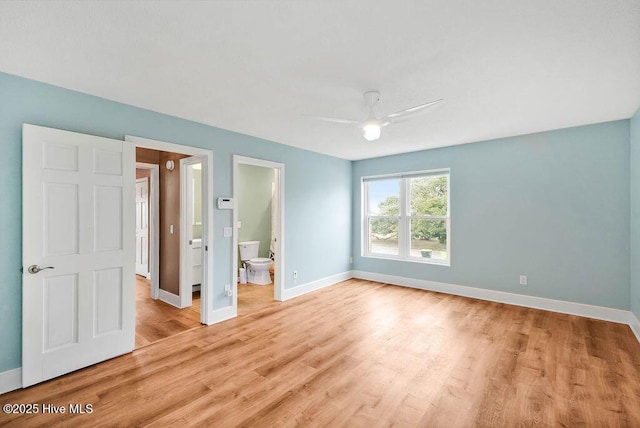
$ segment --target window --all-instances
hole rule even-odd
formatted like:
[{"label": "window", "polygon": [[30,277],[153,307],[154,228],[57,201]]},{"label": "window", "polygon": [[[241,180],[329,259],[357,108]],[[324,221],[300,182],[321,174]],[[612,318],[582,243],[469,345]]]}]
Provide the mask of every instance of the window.
[{"label": "window", "polygon": [[410,173],[398,175],[363,178],[362,191],[364,200],[363,207],[363,256],[387,258],[446,265],[450,265],[450,249],[449,245],[450,227],[449,192],[449,170],[444,170]]}]

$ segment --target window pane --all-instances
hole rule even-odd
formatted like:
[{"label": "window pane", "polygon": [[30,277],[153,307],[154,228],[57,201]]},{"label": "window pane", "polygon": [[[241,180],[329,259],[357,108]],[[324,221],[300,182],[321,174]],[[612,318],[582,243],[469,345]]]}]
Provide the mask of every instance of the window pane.
[{"label": "window pane", "polygon": [[410,178],[410,193],[411,195],[410,208],[411,215],[433,215],[438,216],[447,215],[448,191],[448,176],[432,176],[430,177]]},{"label": "window pane", "polygon": [[439,260],[447,260],[448,256],[447,251],[447,235],[446,220],[411,219],[411,241],[410,256],[413,257],[427,258]]},{"label": "window pane", "polygon": [[399,203],[400,191],[400,178],[395,178],[395,179],[371,181],[367,183],[368,189],[368,199],[369,203],[368,210],[368,214],[372,216],[384,215],[397,216],[400,214],[400,207]]},{"label": "window pane", "polygon": [[369,232],[368,236],[369,242],[369,249],[370,253],[392,255],[399,255],[398,236],[398,218],[375,218],[369,220]]}]

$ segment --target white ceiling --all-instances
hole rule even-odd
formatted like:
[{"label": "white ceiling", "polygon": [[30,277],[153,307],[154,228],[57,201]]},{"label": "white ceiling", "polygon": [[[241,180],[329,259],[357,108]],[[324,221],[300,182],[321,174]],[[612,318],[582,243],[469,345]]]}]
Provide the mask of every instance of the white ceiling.
[{"label": "white ceiling", "polygon": [[[348,159],[360,159],[631,117],[640,104],[640,1],[636,0],[461,0],[425,1],[338,0],[242,1],[79,1],[0,2],[0,70],[129,104],[282,143]],[[442,97],[446,103],[409,121],[384,127],[381,140],[366,143],[357,127],[315,121],[302,115],[311,114],[359,119],[367,116],[361,93],[378,89],[382,95],[377,112],[382,115]]]}]

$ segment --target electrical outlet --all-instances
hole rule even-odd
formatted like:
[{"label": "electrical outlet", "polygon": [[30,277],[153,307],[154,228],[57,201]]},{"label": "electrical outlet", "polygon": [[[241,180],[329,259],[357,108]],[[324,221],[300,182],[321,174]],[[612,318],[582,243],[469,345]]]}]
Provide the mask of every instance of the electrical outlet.
[{"label": "electrical outlet", "polygon": [[232,228],[230,227],[224,227],[223,230],[223,236],[226,237],[232,237]]},{"label": "electrical outlet", "polygon": [[226,284],[225,287],[225,292],[226,296],[232,297],[231,296],[233,295],[233,291],[230,284]]},{"label": "electrical outlet", "polygon": [[297,271],[293,271],[293,278],[294,280],[297,279],[298,275],[298,272]]},{"label": "electrical outlet", "polygon": [[353,257],[350,257],[349,259],[349,263],[352,264],[353,262]]},{"label": "electrical outlet", "polygon": [[520,285],[526,285],[528,284],[528,280],[526,275],[520,275]]}]

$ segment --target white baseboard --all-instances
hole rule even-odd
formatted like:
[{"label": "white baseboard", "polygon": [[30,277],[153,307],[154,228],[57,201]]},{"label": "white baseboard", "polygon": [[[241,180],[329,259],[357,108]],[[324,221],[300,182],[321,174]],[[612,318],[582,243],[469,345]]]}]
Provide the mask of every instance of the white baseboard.
[{"label": "white baseboard", "polygon": [[430,281],[361,271],[353,271],[353,277],[363,279],[396,285],[462,296],[544,310],[627,324],[629,324],[629,317],[630,311],[558,300],[478,288]]},{"label": "white baseboard", "polygon": [[178,308],[182,308],[180,296],[174,294],[160,288],[158,298],[162,301],[170,305],[174,306]]},{"label": "white baseboard", "polygon": [[2,394],[18,389],[22,388],[22,368],[16,368],[11,370],[0,372],[0,394]]},{"label": "white baseboard", "polygon": [[345,280],[351,279],[353,276],[352,271],[347,271],[342,273],[337,274],[314,281],[288,289],[284,289],[282,293],[282,301],[284,301],[309,293]]},{"label": "white baseboard", "polygon": [[640,342],[640,321],[633,312],[629,311],[629,325],[639,342]]},{"label": "white baseboard", "polygon": [[232,306],[222,308],[218,309],[214,309],[211,313],[211,319],[207,320],[207,325],[211,325],[217,323],[233,318],[237,316],[237,313]]}]

